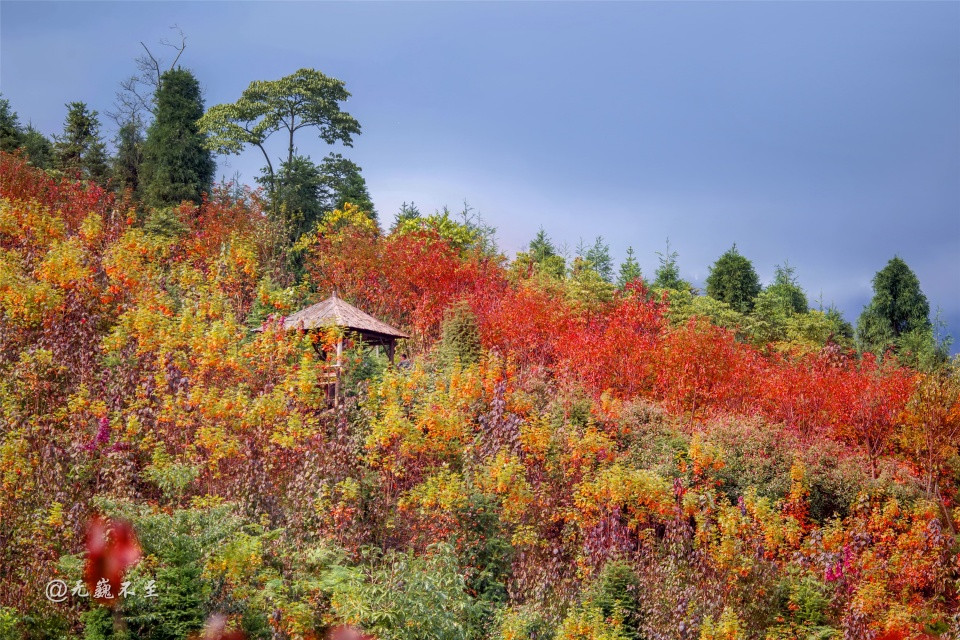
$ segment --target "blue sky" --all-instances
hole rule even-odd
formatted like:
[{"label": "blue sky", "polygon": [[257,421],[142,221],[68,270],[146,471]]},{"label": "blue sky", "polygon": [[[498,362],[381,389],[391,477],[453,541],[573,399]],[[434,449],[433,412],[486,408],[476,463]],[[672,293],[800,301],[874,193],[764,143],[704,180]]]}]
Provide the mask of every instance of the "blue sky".
[{"label": "blue sky", "polygon": [[[960,2],[804,3],[252,3],[0,2],[0,89],[22,118],[50,135],[60,130],[67,101],[83,100],[102,113],[109,110],[119,81],[132,73],[142,40],[152,47],[177,24],[189,38],[182,64],[197,73],[209,104],[234,100],[251,80],[276,78],[309,66],[345,81],[353,96],[346,107],[363,125],[363,135],[344,154],[361,165],[382,220],[388,223],[402,201],[415,201],[424,212],[467,201],[498,229],[499,244],[508,255],[523,247],[541,226],[572,251],[580,238],[605,237],[618,260],[632,244],[646,274],[652,274],[667,236],[678,253],[683,275],[701,284],[713,260],[735,242],[768,282],[777,264],[789,259],[811,298],[836,303],[852,322],[869,299],[871,276],[897,253],[915,269],[933,308],[941,307],[951,332],[960,336]],[[220,174],[251,181],[261,166],[259,151],[220,160]],[[331,150],[318,140],[302,134],[298,149],[317,160]]]}]

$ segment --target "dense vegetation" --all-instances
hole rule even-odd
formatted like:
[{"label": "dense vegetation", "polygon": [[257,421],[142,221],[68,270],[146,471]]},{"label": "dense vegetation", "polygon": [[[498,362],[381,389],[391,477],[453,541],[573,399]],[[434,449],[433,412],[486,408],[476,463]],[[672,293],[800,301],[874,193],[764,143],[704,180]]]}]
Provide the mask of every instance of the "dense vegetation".
[{"label": "dense vegetation", "polygon": [[[272,83],[253,83],[238,102],[206,111],[190,72],[173,69],[158,76],[152,124],[128,119],[111,162],[100,146],[96,113],[72,103],[63,137],[47,147],[1,102],[0,194],[0,638],[184,638],[204,631],[207,638],[546,639],[869,639],[958,637],[960,376],[937,341],[918,279],[898,257],[876,275],[874,297],[855,330],[834,309],[812,309],[789,264],[763,289],[749,260],[733,248],[713,265],[705,296],[684,281],[669,245],[648,285],[632,253],[617,270],[601,238],[568,257],[542,232],[512,260],[497,251],[492,231],[469,212],[424,214],[405,204],[389,231],[380,225],[357,166],[335,153],[318,165],[295,152],[293,133],[306,121],[326,142],[349,142],[360,126],[336,105],[346,97],[343,84],[309,69]],[[330,408],[320,381],[338,332],[283,332],[279,319],[334,290],[359,307],[411,332],[412,368],[396,369],[377,351],[354,342],[347,353],[342,402]],[[211,183],[210,150],[237,152],[282,129],[291,142],[284,162],[265,168],[261,191]],[[51,578],[79,587],[130,582],[138,593],[112,599],[71,594],[58,604],[43,596]],[[284,121],[292,94],[305,112]]]}]

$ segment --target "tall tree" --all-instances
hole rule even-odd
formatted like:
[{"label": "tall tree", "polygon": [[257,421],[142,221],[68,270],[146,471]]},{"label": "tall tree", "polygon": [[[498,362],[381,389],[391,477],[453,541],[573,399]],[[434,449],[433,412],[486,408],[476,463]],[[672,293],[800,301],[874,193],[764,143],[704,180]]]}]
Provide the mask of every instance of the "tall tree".
[{"label": "tall tree", "polygon": [[929,318],[930,311],[929,302],[921,290],[919,280],[915,274],[901,258],[895,256],[873,278],[873,297],[858,319],[857,338],[862,351],[881,353],[903,336],[912,332],[932,333],[932,325]]},{"label": "tall tree", "polygon": [[634,251],[632,247],[628,247],[626,259],[620,266],[617,282],[617,286],[622,289],[628,284],[642,277],[642,273],[639,265],[635,257]]},{"label": "tall tree", "polygon": [[608,245],[604,241],[602,236],[598,236],[595,240],[593,245],[586,249],[582,256],[587,263],[598,273],[605,282],[613,283],[613,264]]},{"label": "tall tree", "polygon": [[551,240],[543,227],[540,227],[536,236],[530,241],[528,251],[534,262],[541,263],[547,259],[556,255],[556,250]]},{"label": "tall tree", "polygon": [[63,133],[55,138],[54,151],[55,167],[66,174],[101,183],[105,183],[108,173],[108,161],[105,145],[100,137],[100,124],[97,111],[90,111],[84,102],[67,103],[68,112],[65,120]]},{"label": "tall tree", "polygon": [[765,290],[788,310],[794,313],[806,313],[809,309],[807,297],[797,280],[794,268],[786,261],[783,266],[779,265],[776,268],[774,282]]},{"label": "tall tree", "polygon": [[671,251],[669,239],[667,239],[665,253],[657,252],[659,265],[655,272],[654,287],[660,289],[668,289],[684,291],[688,291],[692,289],[691,284],[681,278],[677,259],[679,254],[675,251]]},{"label": "tall tree", "polygon": [[350,95],[342,81],[329,77],[315,69],[303,68],[288,76],[272,81],[253,81],[236,102],[216,105],[210,108],[200,121],[201,131],[209,135],[208,147],[219,154],[238,154],[249,144],[260,149],[266,162],[267,180],[271,194],[277,189],[276,170],[266,147],[267,140],[275,133],[282,131],[287,132],[286,163],[291,164],[296,153],[295,132],[305,128],[316,128],[321,139],[331,145],[338,141],[352,147],[353,136],[360,134],[360,125],[354,117],[340,108]]},{"label": "tall tree", "polygon": [[156,108],[154,120],[148,130],[145,144],[142,177],[145,200],[153,206],[177,205],[184,200],[200,202],[203,192],[210,190],[215,169],[215,164],[203,133],[199,130],[198,121],[204,111],[199,83],[190,71],[179,68],[163,73],[156,97]]},{"label": "tall tree", "polygon": [[121,126],[116,137],[116,154],[113,160],[113,184],[120,192],[130,189],[135,195],[140,196],[141,173],[144,155],[144,139],[142,134],[143,128],[138,116],[134,116]]},{"label": "tall tree", "polygon": [[23,143],[23,130],[19,122],[18,116],[13,110],[8,100],[0,96],[0,151],[9,153],[15,151],[21,147]]},{"label": "tall tree", "polygon": [[331,153],[325,157],[319,166],[321,181],[319,187],[319,194],[322,207],[324,211],[331,211],[335,209],[341,209],[348,202],[368,213],[376,221],[377,215],[365,181],[357,164],[337,153]]},{"label": "tall tree", "polygon": [[742,313],[748,313],[753,307],[754,301],[761,289],[759,279],[750,260],[740,254],[734,244],[732,248],[719,257],[711,268],[710,273],[706,280],[707,294],[716,300],[728,303],[734,309]]},{"label": "tall tree", "polygon": [[28,157],[31,164],[39,168],[48,169],[53,166],[53,145],[50,140],[31,125],[29,123],[23,133],[22,147]]},{"label": "tall tree", "polygon": [[[304,233],[311,230],[322,218],[325,211],[320,195],[320,191],[323,177],[318,166],[308,157],[295,155],[290,162],[284,161],[280,166],[276,178],[276,189],[272,195],[280,204],[276,210],[283,221],[290,239],[294,241]],[[268,184],[274,179],[265,172],[257,181]]]},{"label": "tall tree", "polygon": [[401,206],[395,217],[393,228],[403,225],[407,221],[412,221],[423,217],[419,209],[414,202],[409,203],[409,204],[404,201]]},{"label": "tall tree", "polygon": [[549,274],[557,278],[563,278],[566,271],[566,261],[564,257],[558,253],[556,248],[542,226],[536,235],[529,244],[528,251],[530,259],[537,267],[540,272]]}]

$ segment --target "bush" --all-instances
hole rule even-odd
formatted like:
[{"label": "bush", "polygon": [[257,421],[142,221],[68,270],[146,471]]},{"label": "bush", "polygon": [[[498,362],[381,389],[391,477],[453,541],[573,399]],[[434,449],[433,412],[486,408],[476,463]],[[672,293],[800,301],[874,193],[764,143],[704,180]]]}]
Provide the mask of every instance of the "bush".
[{"label": "bush", "polygon": [[482,348],[476,317],[467,302],[459,302],[450,307],[445,314],[442,330],[442,335],[439,354],[442,364],[466,366],[476,363],[481,356]]}]

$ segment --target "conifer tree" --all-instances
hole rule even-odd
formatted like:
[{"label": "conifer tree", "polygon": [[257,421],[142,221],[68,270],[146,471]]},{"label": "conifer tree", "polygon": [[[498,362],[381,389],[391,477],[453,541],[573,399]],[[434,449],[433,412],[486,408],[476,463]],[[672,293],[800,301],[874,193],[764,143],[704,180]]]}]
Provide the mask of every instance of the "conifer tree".
[{"label": "conifer tree", "polygon": [[671,251],[669,239],[667,239],[665,252],[656,252],[659,260],[659,265],[655,272],[655,278],[652,286],[658,289],[670,289],[675,290],[688,291],[692,289],[691,284],[681,278],[677,259],[679,254],[675,251]]},{"label": "conifer tree", "polygon": [[319,166],[320,179],[319,192],[321,206],[324,211],[331,211],[335,209],[342,209],[345,204],[349,202],[368,214],[376,221],[377,215],[364,178],[361,174],[361,169],[357,164],[337,153],[331,153],[326,156]]},{"label": "conifer tree", "polygon": [[765,291],[770,294],[785,308],[794,313],[806,313],[809,309],[807,298],[805,293],[797,281],[794,268],[786,262],[776,267],[774,282]]},{"label": "conifer tree", "polygon": [[31,125],[29,123],[23,133],[22,148],[33,166],[43,169],[50,169],[53,165],[53,146],[50,140]]},{"label": "conifer tree", "polygon": [[711,268],[710,273],[706,280],[707,295],[719,301],[728,303],[732,308],[741,313],[747,313],[753,308],[754,302],[761,289],[759,279],[750,260],[740,254],[734,244],[732,248],[719,257]]},{"label": "conifer tree", "polygon": [[595,240],[593,245],[586,249],[582,256],[588,265],[598,273],[605,282],[612,283],[613,279],[613,266],[612,259],[609,252],[609,247],[604,241],[602,236],[598,236]]},{"label": "conifer tree", "polygon": [[139,195],[144,151],[144,140],[142,134],[142,128],[136,115],[120,127],[116,139],[117,152],[113,160],[113,185],[119,191],[130,189],[135,195]]},{"label": "conifer tree", "polygon": [[164,72],[157,90],[155,118],[148,130],[144,150],[142,181],[146,203],[156,207],[177,205],[185,199],[200,203],[203,194],[211,188],[215,167],[211,152],[205,147],[205,136],[200,133],[197,122],[204,112],[200,86],[193,74],[187,70],[179,68]]},{"label": "conifer tree", "polygon": [[545,230],[541,227],[535,237],[531,241],[528,248],[529,256],[533,263],[537,265],[538,270],[557,278],[563,278],[566,271],[566,261],[564,257],[559,254]]},{"label": "conifer tree", "polygon": [[108,173],[108,160],[104,144],[100,136],[100,124],[97,111],[90,111],[84,102],[67,103],[68,112],[65,120],[63,134],[55,137],[54,154],[55,167],[69,176],[92,181],[102,184],[106,181]]},{"label": "conifer tree", "polygon": [[21,147],[23,142],[23,132],[17,115],[13,110],[8,100],[0,97],[0,151],[10,153],[15,151]]},{"label": "conifer tree", "polygon": [[622,289],[628,284],[642,277],[641,270],[637,261],[632,247],[628,247],[627,252],[627,257],[620,266],[617,282],[617,286]]},{"label": "conifer tree", "polygon": [[880,353],[906,335],[912,332],[929,333],[932,340],[932,326],[929,318],[930,310],[928,300],[921,290],[919,280],[915,274],[901,258],[894,256],[885,267],[876,273],[873,279],[874,297],[859,317],[857,328],[857,340],[862,351]]}]

